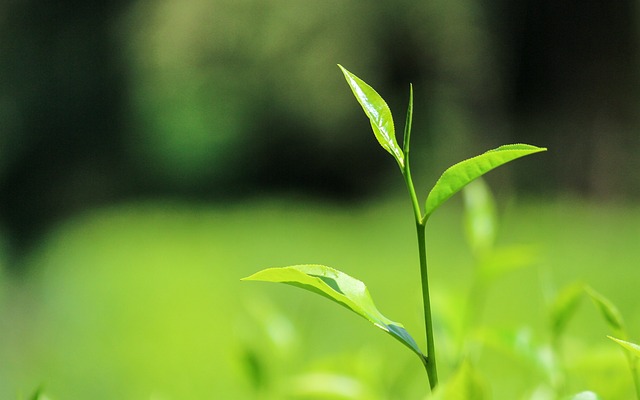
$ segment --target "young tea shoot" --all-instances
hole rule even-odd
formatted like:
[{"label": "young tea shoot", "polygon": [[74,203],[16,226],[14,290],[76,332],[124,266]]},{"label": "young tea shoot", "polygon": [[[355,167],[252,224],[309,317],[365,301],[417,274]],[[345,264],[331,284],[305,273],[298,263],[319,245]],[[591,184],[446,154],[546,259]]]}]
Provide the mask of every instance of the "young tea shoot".
[{"label": "young tea shoot", "polygon": [[[294,286],[316,293],[343,306],[367,320],[393,337],[415,353],[425,367],[431,390],[435,389],[438,384],[436,349],[430,299],[425,233],[426,224],[430,217],[441,205],[471,182],[492,170],[513,160],[529,155],[545,151],[545,148],[524,144],[512,144],[504,145],[458,163],[445,170],[430,191],[422,208],[415,190],[410,169],[410,141],[413,111],[413,90],[410,85],[409,101],[404,130],[402,148],[397,142],[394,122],[391,111],[384,99],[369,85],[343,67],[339,66],[348,84],[369,120],[375,137],[379,143],[395,160],[405,181],[413,209],[418,243],[418,249],[425,327],[426,349],[424,353],[401,323],[393,321],[382,314],[377,308],[365,284],[341,271],[324,265],[298,265],[265,269],[242,280],[278,282]],[[458,380],[469,382],[467,378]],[[458,390],[450,387],[448,391]],[[467,372],[460,376],[468,376]]]}]

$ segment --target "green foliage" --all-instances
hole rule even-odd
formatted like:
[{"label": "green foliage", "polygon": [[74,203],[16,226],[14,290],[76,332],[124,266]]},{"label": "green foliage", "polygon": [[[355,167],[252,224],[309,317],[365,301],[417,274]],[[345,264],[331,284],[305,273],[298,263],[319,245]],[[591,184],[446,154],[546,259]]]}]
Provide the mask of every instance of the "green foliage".
[{"label": "green foliage", "polygon": [[[411,87],[405,127],[403,149],[397,145],[392,114],[386,102],[372,87],[340,65],[338,65],[353,93],[369,120],[375,137],[381,146],[394,157],[401,170],[412,202],[417,232],[427,349],[426,356],[420,351],[415,341],[400,324],[395,323],[382,316],[375,306],[364,284],[337,270],[321,265],[297,265],[288,267],[265,269],[245,279],[250,280],[261,280],[291,284],[319,294],[332,300],[355,312],[389,333],[415,352],[423,361],[432,391],[438,386],[436,353],[427,268],[425,233],[426,222],[433,212],[447,200],[470,183],[490,171],[508,162],[524,156],[544,151],[547,149],[524,144],[505,145],[454,165],[445,171],[432,189],[427,198],[424,217],[421,211],[414,187],[409,164],[410,139],[413,114],[413,88]],[[472,239],[477,246],[489,246],[493,240],[482,231],[480,218],[486,210],[477,212],[475,224]],[[468,372],[463,371],[462,378],[457,380],[463,383],[453,384],[453,391],[463,397],[472,392],[479,396],[475,388],[471,387]]]},{"label": "green foliage", "polygon": [[[419,343],[422,320],[418,306],[419,286],[412,272],[414,238],[405,229],[411,215],[398,216],[407,200],[398,196],[354,204],[340,205],[294,199],[265,199],[228,205],[205,205],[186,202],[125,204],[85,213],[56,228],[26,263],[33,273],[18,282],[9,275],[0,320],[5,328],[0,343],[0,366],[0,399],[15,399],[22,387],[27,400],[39,382],[46,381],[46,395],[54,399],[152,399],[208,398],[281,400],[294,397],[284,390],[313,380],[297,380],[298,376],[317,372],[347,377],[372,390],[375,396],[364,395],[357,400],[424,399],[425,383],[415,355],[362,320],[324,300],[280,285],[239,282],[238,275],[246,276],[266,260],[284,265],[290,260],[327,260],[365,281],[382,313],[403,323]],[[588,278],[601,293],[616,294],[616,304],[627,320],[631,342],[638,343],[634,287],[640,279],[640,270],[633,265],[640,255],[635,233],[640,225],[640,206],[633,204],[603,206],[567,198],[530,200],[521,197],[502,212],[497,247],[536,242],[544,256],[539,265],[504,276],[491,287],[482,319],[484,331],[475,331],[472,340],[480,340],[488,329],[514,330],[529,325],[534,348],[541,348],[550,334],[544,315],[545,300],[538,285],[540,275],[548,266],[555,279]],[[609,333],[586,295],[562,334],[562,355],[567,381],[559,400],[589,389],[607,400],[635,399],[622,348],[605,337]],[[462,314],[473,261],[467,252],[458,207],[444,207],[430,221],[430,256],[431,270],[437,343],[442,365],[442,386],[453,374],[451,322]],[[492,399],[533,399],[532,392],[546,377],[514,354],[514,345],[498,348],[487,343],[472,364],[490,386]],[[254,390],[243,362],[247,350],[256,353],[262,367],[263,387]],[[608,268],[602,268],[602,259],[608,260]]]},{"label": "green foliage", "polygon": [[366,286],[360,281],[338,270],[322,265],[299,265],[280,268],[271,268],[263,270],[243,279],[248,280],[285,283],[294,286],[319,294],[343,306],[368,320],[377,327],[388,333],[413,351],[424,361],[424,357],[415,341],[400,323],[394,322],[382,315],[375,305]]},{"label": "green foliage", "polygon": [[592,300],[597,309],[599,310],[604,319],[616,335],[625,339],[628,336],[624,320],[618,308],[608,299],[590,287],[585,287],[585,290]]},{"label": "green foliage", "polygon": [[387,104],[381,96],[370,86],[340,65],[339,65],[354,95],[362,107],[369,120],[375,136],[381,146],[393,156],[401,167],[404,167],[404,154],[396,142],[394,123],[391,112]]},{"label": "green foliage", "polygon": [[585,285],[582,283],[575,283],[565,286],[556,296],[550,307],[550,320],[552,335],[555,341],[560,337],[570,319],[574,314],[579,304],[584,292]]},{"label": "green foliage", "polygon": [[468,184],[483,175],[499,166],[521,157],[545,151],[547,149],[524,144],[513,144],[511,145],[504,145],[480,155],[463,161],[454,165],[446,170],[441,176],[431,190],[426,201],[425,218],[428,218],[438,207]]},{"label": "green foliage", "polygon": [[640,347],[634,343],[627,341],[628,333],[624,320],[621,313],[615,305],[606,297],[590,287],[586,287],[585,290],[589,295],[593,301],[596,307],[601,313],[603,317],[617,337],[607,336],[622,347],[625,353],[630,371],[632,376],[636,392],[636,397],[640,400],[640,376],[638,373],[638,355]]}]

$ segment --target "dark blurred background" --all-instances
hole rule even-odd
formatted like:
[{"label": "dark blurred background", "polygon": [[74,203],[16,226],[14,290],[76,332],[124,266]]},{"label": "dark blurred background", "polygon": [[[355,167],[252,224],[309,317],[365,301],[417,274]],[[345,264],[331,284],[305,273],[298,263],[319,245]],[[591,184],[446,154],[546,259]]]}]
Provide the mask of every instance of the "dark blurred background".
[{"label": "dark blurred background", "polygon": [[335,64],[342,64],[376,88],[390,104],[401,132],[410,82],[416,93],[414,127],[414,172],[427,182],[452,163],[504,143],[521,142],[550,147],[542,162],[523,161],[493,179],[513,192],[549,196],[571,194],[599,200],[632,200],[640,197],[639,64],[638,2],[627,0],[557,1],[553,0],[437,1],[388,0],[373,2],[340,1],[136,0],[88,1],[68,0],[4,0],[0,5],[0,230],[9,253],[19,257],[54,224],[81,211],[123,201],[156,198],[225,202],[265,195],[307,194],[334,201],[362,200],[389,190],[387,176],[396,174],[393,160],[376,146],[365,119]]}]

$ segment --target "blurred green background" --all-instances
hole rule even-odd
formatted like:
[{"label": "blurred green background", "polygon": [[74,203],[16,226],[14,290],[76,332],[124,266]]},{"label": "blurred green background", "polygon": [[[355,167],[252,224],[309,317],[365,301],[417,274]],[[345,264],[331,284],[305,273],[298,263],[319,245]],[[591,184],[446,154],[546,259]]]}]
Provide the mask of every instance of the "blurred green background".
[{"label": "blurred green background", "polygon": [[[333,398],[382,399],[423,399],[426,388],[421,367],[400,345],[333,305],[294,290],[238,281],[262,267],[311,262],[331,265],[367,282],[382,313],[405,324],[422,344],[418,274],[410,207],[393,159],[380,149],[336,65],[340,63],[379,90],[402,126],[410,82],[415,90],[413,169],[422,198],[442,170],[454,162],[505,143],[523,142],[549,147],[549,152],[520,161],[489,175],[502,218],[498,245],[535,245],[536,261],[496,281],[488,294],[483,324],[531,350],[548,341],[546,308],[556,290],[577,279],[591,284],[619,305],[638,341],[640,325],[637,295],[640,278],[640,138],[639,101],[640,11],[635,1],[534,1],[411,0],[367,2],[323,0],[135,0],[95,1],[10,0],[0,3],[0,398],[22,398],[42,384],[54,399],[331,398],[307,392],[336,390]],[[473,274],[473,258],[465,243],[460,200],[437,212],[428,231],[443,377],[450,375],[455,363],[456,330]],[[631,382],[621,351],[603,337],[609,333],[592,306],[583,304],[568,329],[565,350],[569,390],[594,389],[610,400],[630,398]],[[484,350],[478,366],[495,398],[544,399],[543,374],[516,350],[497,347]]]}]

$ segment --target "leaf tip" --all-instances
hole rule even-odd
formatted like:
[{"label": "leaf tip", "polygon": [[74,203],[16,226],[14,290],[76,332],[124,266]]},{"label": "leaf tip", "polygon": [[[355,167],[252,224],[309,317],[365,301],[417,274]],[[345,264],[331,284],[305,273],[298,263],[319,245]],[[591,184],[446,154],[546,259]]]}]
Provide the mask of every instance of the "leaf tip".
[{"label": "leaf tip", "polygon": [[240,278],[240,281],[251,281],[260,280],[256,278],[262,271],[260,271],[255,273],[254,273],[248,276],[246,276],[242,278]]}]

